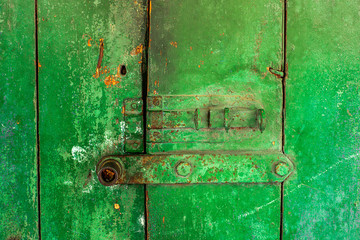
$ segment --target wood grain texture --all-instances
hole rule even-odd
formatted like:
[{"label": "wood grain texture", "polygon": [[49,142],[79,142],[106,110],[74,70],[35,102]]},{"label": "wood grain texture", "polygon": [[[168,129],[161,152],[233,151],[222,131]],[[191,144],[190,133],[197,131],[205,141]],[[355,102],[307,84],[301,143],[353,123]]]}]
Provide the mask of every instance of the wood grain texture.
[{"label": "wood grain texture", "polygon": [[359,239],[360,234],[359,225],[360,221],[359,192],[360,188],[359,175],[360,160],[359,153],[359,59],[360,44],[359,15],[359,1],[298,1],[288,0],[288,34],[287,53],[288,71],[286,103],[286,134],[285,151],[293,157],[297,171],[285,185],[284,204],[284,239]]},{"label": "wood grain texture", "polygon": [[35,77],[35,40],[34,1],[23,0],[0,1],[0,65],[1,69],[0,78],[0,167],[1,174],[0,179],[0,239],[37,239],[38,235],[37,190],[36,144]]},{"label": "wood grain texture", "polygon": [[[50,239],[143,239],[145,222],[144,211],[144,194],[143,185],[107,187],[100,185],[94,168],[101,157],[112,154],[124,154],[124,136],[125,130],[122,107],[125,98],[141,98],[143,52],[140,47],[144,45],[146,27],[147,1],[52,1],[40,0],[39,5],[39,60],[41,66],[39,70],[40,116],[41,174],[41,196],[42,238]],[[119,73],[122,64],[128,69],[126,75]]]}]

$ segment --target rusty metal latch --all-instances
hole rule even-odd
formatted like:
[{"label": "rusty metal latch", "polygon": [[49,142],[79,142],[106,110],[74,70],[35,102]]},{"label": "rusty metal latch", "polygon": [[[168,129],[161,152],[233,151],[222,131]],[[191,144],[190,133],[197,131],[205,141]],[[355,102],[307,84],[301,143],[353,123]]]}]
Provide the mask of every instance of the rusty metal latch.
[{"label": "rusty metal latch", "polygon": [[169,154],[109,156],[102,159],[97,166],[97,174],[101,183],[107,186],[117,184],[166,184],[189,183],[236,183],[240,182],[247,183],[274,183],[284,181],[291,173],[294,169],[294,165],[286,156],[281,153],[273,152],[261,152],[250,154],[243,153],[199,154]]}]

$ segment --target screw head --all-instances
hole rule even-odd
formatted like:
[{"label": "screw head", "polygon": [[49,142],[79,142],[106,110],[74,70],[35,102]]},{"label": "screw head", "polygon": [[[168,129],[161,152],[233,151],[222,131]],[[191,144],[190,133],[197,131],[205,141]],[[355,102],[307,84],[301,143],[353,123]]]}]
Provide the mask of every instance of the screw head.
[{"label": "screw head", "polygon": [[191,164],[187,162],[181,161],[179,161],[175,166],[175,172],[177,176],[184,178],[189,177],[192,172],[192,168],[193,168]]},{"label": "screw head", "polygon": [[289,165],[287,163],[283,162],[278,162],[280,163],[275,164],[274,170],[275,174],[276,174],[281,177],[282,177],[288,174],[290,170]]}]

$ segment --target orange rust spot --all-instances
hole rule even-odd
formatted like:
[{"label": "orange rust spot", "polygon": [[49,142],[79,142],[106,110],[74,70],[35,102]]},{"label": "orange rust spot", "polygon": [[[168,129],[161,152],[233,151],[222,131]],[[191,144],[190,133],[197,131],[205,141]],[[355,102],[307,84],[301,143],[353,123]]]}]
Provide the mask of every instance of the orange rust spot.
[{"label": "orange rust spot", "polygon": [[42,67],[42,66],[38,60],[38,66],[39,68]]},{"label": "orange rust spot", "polygon": [[133,56],[138,55],[140,52],[141,54],[144,49],[144,46],[141,44],[137,46],[137,47],[132,50],[130,54]]},{"label": "orange rust spot", "polygon": [[151,15],[152,5],[151,0],[149,2],[149,9],[148,10]]},{"label": "orange rust spot", "polygon": [[202,66],[198,65],[199,68]]},{"label": "orange rust spot", "polygon": [[353,116],[352,115],[348,109],[347,108],[347,112],[349,116]]},{"label": "orange rust spot", "polygon": [[211,51],[211,54],[213,54],[213,51]]},{"label": "orange rust spot", "polygon": [[143,63],[141,62],[143,61],[138,61],[139,64]]},{"label": "orange rust spot", "polygon": [[163,217],[163,224],[165,221],[165,217]]},{"label": "orange rust spot", "polygon": [[192,47],[190,45],[190,50],[192,50]]},{"label": "orange rust spot", "polygon": [[91,43],[92,38],[90,37],[88,40],[87,44],[89,47],[92,46]]},{"label": "orange rust spot", "polygon": [[122,109],[121,113],[124,114],[125,112],[125,106],[123,106]]},{"label": "orange rust spot", "polygon": [[177,42],[170,42],[170,44],[176,48],[177,48]]},{"label": "orange rust spot", "polygon": [[104,81],[104,82],[107,86],[108,87],[113,86],[111,85],[115,85],[119,83],[120,82],[116,80],[114,76],[115,75],[110,75],[106,77]]},{"label": "orange rust spot", "polygon": [[115,203],[114,206],[115,209],[120,209],[120,208],[119,204]]},{"label": "orange rust spot", "polygon": [[153,91],[154,95],[158,95],[157,94],[156,90]]}]

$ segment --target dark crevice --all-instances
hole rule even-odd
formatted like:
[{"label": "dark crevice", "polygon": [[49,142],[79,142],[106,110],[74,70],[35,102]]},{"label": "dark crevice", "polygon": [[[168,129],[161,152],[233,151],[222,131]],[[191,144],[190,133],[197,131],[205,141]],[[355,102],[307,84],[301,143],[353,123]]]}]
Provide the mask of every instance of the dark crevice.
[{"label": "dark crevice", "polygon": [[[287,57],[286,59],[287,51],[287,0],[283,0],[283,41],[283,57],[282,72],[284,73],[282,79],[282,90],[283,94],[282,99],[283,99],[282,106],[282,153],[285,154],[285,129],[286,107],[286,79],[288,74],[287,69]],[[280,240],[284,239],[283,238],[284,224],[284,182],[282,182],[281,184],[280,215]]]},{"label": "dark crevice", "polygon": [[38,45],[38,4],[37,0],[35,0],[34,10],[35,10],[34,14],[35,28],[35,97],[36,101],[35,105],[36,123],[36,145],[37,177],[37,197],[38,217],[38,229],[39,239],[41,240],[41,211],[40,190],[40,149],[39,128],[39,66]]},{"label": "dark crevice", "polygon": [[282,182],[281,185],[281,191],[280,208],[280,240],[284,239],[283,238],[283,222],[284,206],[284,201],[283,203],[284,197],[284,182]]},{"label": "dark crevice", "polygon": [[145,215],[144,213],[145,221],[145,227],[144,225],[145,231],[145,240],[148,240],[149,239],[148,226],[149,215],[148,206],[148,193],[147,186],[145,183],[144,188],[145,204]]},{"label": "dark crevice", "polygon": [[[144,41],[145,49],[144,53],[142,57],[142,65],[143,69],[142,74],[142,89],[143,111],[143,152],[145,155],[147,151],[146,146],[147,113],[147,97],[148,93],[149,63],[149,57],[150,35],[150,26],[151,4],[151,0],[148,0],[147,5],[146,28],[145,37]],[[144,228],[145,236],[145,240],[149,239],[148,226],[148,220],[149,216],[148,207],[148,195],[147,186],[145,183],[144,188],[144,194],[145,224]]]}]

